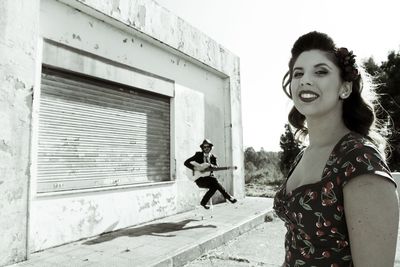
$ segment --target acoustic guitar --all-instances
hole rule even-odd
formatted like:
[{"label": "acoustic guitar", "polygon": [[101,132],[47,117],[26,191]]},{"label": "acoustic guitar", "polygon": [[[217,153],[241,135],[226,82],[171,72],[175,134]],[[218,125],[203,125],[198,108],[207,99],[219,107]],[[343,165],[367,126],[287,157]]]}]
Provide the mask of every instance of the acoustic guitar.
[{"label": "acoustic guitar", "polygon": [[233,169],[236,170],[237,168],[237,166],[214,167],[210,167],[210,164],[208,163],[198,163],[194,161],[189,162],[194,166],[193,175],[194,176],[190,178],[193,180],[195,180],[203,176],[208,176],[212,173],[210,172],[225,170]]}]

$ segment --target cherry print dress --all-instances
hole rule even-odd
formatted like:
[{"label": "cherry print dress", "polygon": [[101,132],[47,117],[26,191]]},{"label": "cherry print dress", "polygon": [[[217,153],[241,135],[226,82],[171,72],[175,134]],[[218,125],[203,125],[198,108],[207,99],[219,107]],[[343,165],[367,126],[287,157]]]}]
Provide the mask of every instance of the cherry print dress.
[{"label": "cherry print dress", "polygon": [[[353,266],[347,228],[344,211],[343,188],[351,178],[364,174],[375,174],[390,180],[396,185],[392,178],[389,170],[375,146],[366,138],[356,133],[352,132],[343,137],[334,147],[324,168],[320,182],[300,186],[291,192],[286,192],[287,178],[276,194],[274,201],[274,209],[279,217],[284,221],[287,231],[285,238],[285,256],[284,267],[314,266],[335,267]],[[295,167],[301,159],[302,153],[300,153],[295,160],[288,176],[289,177]]]}]

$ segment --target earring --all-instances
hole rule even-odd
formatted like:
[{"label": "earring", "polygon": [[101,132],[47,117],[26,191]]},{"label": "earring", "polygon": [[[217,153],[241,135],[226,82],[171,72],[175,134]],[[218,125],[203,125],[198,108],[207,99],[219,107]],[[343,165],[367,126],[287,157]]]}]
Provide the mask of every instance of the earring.
[{"label": "earring", "polygon": [[347,93],[343,93],[341,94],[340,95],[341,100],[342,99],[346,99],[349,95]]}]

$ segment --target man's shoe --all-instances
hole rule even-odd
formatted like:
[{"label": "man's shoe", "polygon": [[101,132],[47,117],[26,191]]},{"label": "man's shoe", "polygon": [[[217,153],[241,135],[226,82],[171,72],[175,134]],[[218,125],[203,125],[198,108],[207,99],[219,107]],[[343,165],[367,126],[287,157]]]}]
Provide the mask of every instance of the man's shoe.
[{"label": "man's shoe", "polygon": [[238,200],[233,197],[231,197],[227,199],[229,200],[229,201],[234,204],[234,203],[238,202],[236,201]]},{"label": "man's shoe", "polygon": [[202,206],[206,209],[210,209],[210,207],[209,206],[205,204],[201,204],[201,206]]}]

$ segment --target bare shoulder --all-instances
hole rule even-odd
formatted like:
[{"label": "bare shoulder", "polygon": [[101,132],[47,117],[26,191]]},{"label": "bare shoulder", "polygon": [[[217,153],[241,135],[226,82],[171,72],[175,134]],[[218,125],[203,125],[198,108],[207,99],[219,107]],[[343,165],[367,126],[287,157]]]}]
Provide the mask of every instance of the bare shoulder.
[{"label": "bare shoulder", "polygon": [[395,257],[399,218],[399,214],[398,197],[396,187],[393,181],[386,177],[374,174],[364,174],[352,178],[343,188],[344,206],[348,231],[354,266],[372,267],[379,266],[386,267],[393,266]]},{"label": "bare shoulder", "polygon": [[364,195],[370,196],[369,193],[379,194],[390,193],[396,193],[396,187],[394,183],[389,178],[374,174],[365,174],[358,176],[351,179],[349,181],[344,187],[344,194],[349,193],[352,195],[356,194],[361,196]]}]

